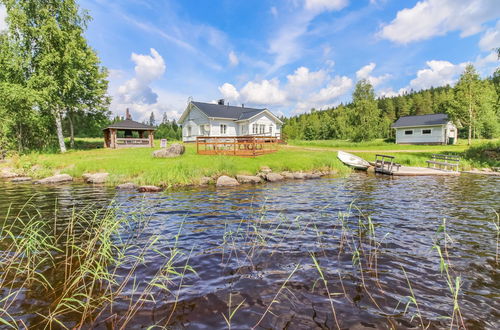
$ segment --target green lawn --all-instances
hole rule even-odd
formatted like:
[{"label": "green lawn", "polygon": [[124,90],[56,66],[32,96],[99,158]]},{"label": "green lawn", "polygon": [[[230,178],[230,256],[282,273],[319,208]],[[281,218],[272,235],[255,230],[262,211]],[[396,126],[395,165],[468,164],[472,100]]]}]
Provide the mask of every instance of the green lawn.
[{"label": "green lawn", "polygon": [[[356,143],[345,141],[290,141],[288,145],[280,146],[278,152],[253,158],[245,158],[230,156],[214,156],[196,155],[196,144],[186,144],[186,154],[180,157],[169,159],[157,159],[152,157],[152,151],[159,147],[159,141],[156,141],[156,148],[105,149],[101,148],[85,150],[86,148],[99,146],[100,139],[77,139],[77,146],[82,150],[71,150],[64,154],[33,154],[12,158],[7,165],[16,167],[19,173],[39,178],[59,173],[67,173],[78,179],[87,172],[110,172],[109,184],[116,184],[130,181],[139,184],[153,184],[168,187],[179,185],[197,184],[202,176],[208,176],[246,174],[256,174],[262,166],[268,166],[275,171],[306,171],[316,169],[328,169],[337,171],[341,175],[350,173],[350,169],[342,164],[336,157],[337,150],[350,151],[370,161],[374,161],[376,153],[396,155],[396,161],[404,165],[425,166],[432,153],[442,153],[463,155],[467,147],[464,143],[451,146],[403,146],[379,141]],[[492,165],[473,159],[464,159],[461,163],[461,168],[484,167]]]}]

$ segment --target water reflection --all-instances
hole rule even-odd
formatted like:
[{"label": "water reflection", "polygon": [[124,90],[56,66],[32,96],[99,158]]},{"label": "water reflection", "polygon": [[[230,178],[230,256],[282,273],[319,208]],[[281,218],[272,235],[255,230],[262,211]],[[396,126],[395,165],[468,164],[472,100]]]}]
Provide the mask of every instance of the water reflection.
[{"label": "water reflection", "polygon": [[[113,199],[124,216],[137,211],[138,204],[150,221],[146,232],[134,238],[139,246],[154,235],[164,238],[164,251],[172,247],[172,240],[182,225],[179,247],[189,255],[189,262],[198,273],[189,277],[181,291],[181,297],[170,323],[193,328],[218,328],[227,326],[221,314],[227,312],[229,294],[245,303],[233,321],[235,328],[247,328],[257,322],[287,277],[297,264],[301,265],[280,298],[280,304],[273,305],[273,316],[266,317],[261,326],[276,328],[320,328],[333,326],[332,314],[326,291],[317,283],[318,275],[311,260],[311,252],[317,257],[334,292],[344,294],[333,297],[337,314],[344,327],[408,327],[409,318],[394,310],[408,294],[407,280],[401,270],[402,266],[407,272],[424,315],[436,327],[447,325],[439,317],[451,314],[452,303],[445,280],[439,271],[439,261],[433,247],[438,226],[446,219],[448,233],[454,240],[450,248],[450,260],[456,273],[463,277],[461,308],[468,325],[474,328],[498,328],[500,286],[498,266],[495,262],[496,234],[492,221],[499,210],[500,178],[469,175],[457,177],[384,177],[356,173],[348,178],[332,178],[223,189],[207,188],[190,188],[159,194],[147,194],[81,185],[44,186],[1,184],[0,215],[3,220],[9,208],[12,215],[20,211],[28,200],[45,214],[48,222],[52,221],[55,207],[59,220],[68,217],[72,211],[90,204],[106,205]],[[358,220],[356,207],[372,219],[377,236],[381,239],[376,281],[366,279],[376,289],[367,294],[351,254],[342,255],[338,239],[343,230],[337,216],[353,207],[349,226],[354,226]],[[256,250],[247,249],[244,253],[253,254],[251,259],[243,255],[227,255],[228,251],[221,249],[228,231],[236,233],[243,228],[257,228],[267,239],[264,246]],[[170,312],[172,301],[166,298],[157,307],[146,308],[134,318],[134,325],[150,325]],[[143,279],[153,278],[155,267],[144,267],[141,271]],[[151,251],[146,254],[150,264],[160,263],[157,254]],[[250,243],[235,234],[232,241],[241,245]]]}]

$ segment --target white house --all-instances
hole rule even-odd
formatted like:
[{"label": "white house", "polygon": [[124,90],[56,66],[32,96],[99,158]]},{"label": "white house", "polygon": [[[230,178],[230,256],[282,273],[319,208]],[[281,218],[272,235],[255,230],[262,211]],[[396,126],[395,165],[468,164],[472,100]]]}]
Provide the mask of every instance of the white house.
[{"label": "white house", "polygon": [[453,144],[457,143],[458,133],[457,127],[451,122],[446,114],[427,114],[429,115],[408,116],[400,117],[392,126],[396,131],[396,144]]},{"label": "white house", "polygon": [[220,137],[226,136],[230,137],[251,135],[264,136],[271,136],[281,138],[281,127],[283,123],[280,119],[267,109],[262,109],[248,108],[243,106],[232,106],[224,104],[224,100],[219,100],[218,104],[191,101],[188,105],[178,121],[182,126],[182,132],[183,142],[189,142],[196,141],[196,137],[201,136],[207,136]]}]

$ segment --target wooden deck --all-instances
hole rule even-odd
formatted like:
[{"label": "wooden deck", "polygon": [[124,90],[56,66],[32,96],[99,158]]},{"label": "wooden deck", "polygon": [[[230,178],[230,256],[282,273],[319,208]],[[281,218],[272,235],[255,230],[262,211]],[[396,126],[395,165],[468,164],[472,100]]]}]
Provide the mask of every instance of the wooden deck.
[{"label": "wooden deck", "polygon": [[230,155],[246,157],[253,157],[269,153],[276,152],[278,149],[278,138],[266,136],[243,136],[239,137],[197,137],[196,141],[197,145],[197,153],[203,155]]},{"label": "wooden deck", "polygon": [[377,168],[374,170],[378,173],[396,176],[456,176],[461,174],[457,171],[451,171],[432,168],[416,167],[400,166],[398,170],[390,171],[386,169],[381,168]]}]

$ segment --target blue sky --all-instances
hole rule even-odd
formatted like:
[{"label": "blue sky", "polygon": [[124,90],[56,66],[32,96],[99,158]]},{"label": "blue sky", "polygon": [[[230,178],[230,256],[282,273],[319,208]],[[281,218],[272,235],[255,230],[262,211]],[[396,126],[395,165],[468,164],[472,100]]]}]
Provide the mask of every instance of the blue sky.
[{"label": "blue sky", "polygon": [[[308,111],[313,107],[319,109],[349,101],[354,86],[359,79],[366,78],[372,82],[378,95],[395,95],[409,89],[419,89],[454,83],[468,62],[473,63],[483,76],[491,74],[499,62],[491,48],[500,46],[500,5],[498,0],[432,0],[410,1],[388,0],[176,0],[81,0],[79,4],[93,16],[87,31],[88,39],[110,72],[110,94],[113,98],[112,111],[122,115],[128,106],[137,120],[146,119],[153,110],[158,118],[166,112],[170,118],[179,118],[190,96],[193,100],[211,102],[223,97],[231,104],[268,108],[278,114],[291,115]],[[2,26],[2,11],[0,7],[0,30]]]}]

